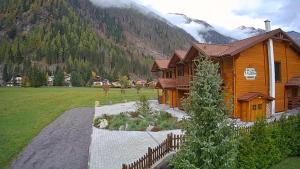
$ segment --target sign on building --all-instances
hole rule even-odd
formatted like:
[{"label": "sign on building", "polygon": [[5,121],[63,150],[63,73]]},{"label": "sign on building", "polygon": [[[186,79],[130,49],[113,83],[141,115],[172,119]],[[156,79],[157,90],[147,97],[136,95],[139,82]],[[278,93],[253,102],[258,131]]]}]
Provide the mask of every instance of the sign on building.
[{"label": "sign on building", "polygon": [[257,73],[256,72],[255,68],[246,68],[244,72],[244,77],[245,75],[246,80],[255,80],[256,78]]}]

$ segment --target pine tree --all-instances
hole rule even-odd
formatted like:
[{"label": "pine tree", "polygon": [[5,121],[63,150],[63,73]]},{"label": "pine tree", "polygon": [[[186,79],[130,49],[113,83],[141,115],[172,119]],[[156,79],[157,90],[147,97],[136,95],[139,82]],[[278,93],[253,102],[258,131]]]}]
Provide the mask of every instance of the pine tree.
[{"label": "pine tree", "polygon": [[192,82],[190,95],[185,102],[185,108],[190,117],[186,122],[185,129],[185,133],[186,139],[180,151],[179,151],[171,162],[176,169],[229,169],[235,168],[237,149],[235,145],[235,140],[233,126],[227,120],[229,113],[225,105],[223,95],[221,92],[221,87],[222,81],[218,71],[219,65],[214,63],[207,58],[203,57],[196,61],[195,60],[197,67],[196,74]]},{"label": "pine tree", "polygon": [[57,68],[54,78],[53,84],[55,85],[53,86],[63,86],[64,84],[64,73],[62,69],[61,68]]},{"label": "pine tree", "polygon": [[7,64],[4,65],[3,74],[3,80],[4,82],[8,82],[10,79],[11,78],[8,72],[8,68]]},{"label": "pine tree", "polygon": [[81,75],[78,73],[74,71],[71,73],[71,82],[72,86],[77,87],[83,86],[82,85],[83,81]]}]

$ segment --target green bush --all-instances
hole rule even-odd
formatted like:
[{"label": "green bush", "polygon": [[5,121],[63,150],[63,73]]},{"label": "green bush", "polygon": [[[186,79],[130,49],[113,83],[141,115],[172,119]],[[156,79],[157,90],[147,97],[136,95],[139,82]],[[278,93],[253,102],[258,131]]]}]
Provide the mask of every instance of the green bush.
[{"label": "green bush", "polygon": [[290,156],[294,156],[298,154],[300,149],[300,115],[296,116],[289,116],[288,118],[284,116],[278,121],[270,124],[268,124],[263,120],[257,121],[251,129],[249,133],[244,131],[240,133],[238,148],[237,165],[238,169],[248,169],[252,168],[261,169],[268,168],[282,160]]},{"label": "green bush", "polygon": [[123,114],[118,114],[120,115],[113,116],[111,120],[110,121],[108,129],[109,127],[109,129],[118,130],[120,126],[125,125],[129,120],[127,116]]}]

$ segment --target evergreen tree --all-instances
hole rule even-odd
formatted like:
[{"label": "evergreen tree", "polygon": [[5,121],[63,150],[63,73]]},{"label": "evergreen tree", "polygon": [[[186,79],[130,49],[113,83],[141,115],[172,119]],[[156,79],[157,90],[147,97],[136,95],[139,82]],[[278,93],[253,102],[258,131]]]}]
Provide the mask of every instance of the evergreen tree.
[{"label": "evergreen tree", "polygon": [[224,102],[224,98],[221,89],[222,80],[218,72],[219,65],[214,63],[206,57],[201,57],[199,60],[195,61],[197,66],[196,73],[191,85],[191,92],[185,103],[185,108],[190,117],[186,122],[185,128],[185,141],[180,151],[176,155],[172,162],[176,169],[231,169],[235,168],[235,164],[237,151],[233,127],[231,123],[227,120],[229,113]]},{"label": "evergreen tree", "polygon": [[3,80],[4,82],[8,82],[11,78],[8,72],[8,68],[7,64],[5,64],[3,70]]},{"label": "evergreen tree", "polygon": [[128,88],[130,84],[130,82],[127,76],[122,76],[119,78],[119,82],[121,85],[121,93],[125,93],[125,88]]},{"label": "evergreen tree", "polygon": [[31,86],[34,87],[40,87],[45,84],[45,80],[46,81],[44,73],[40,70],[39,69],[37,66],[33,66],[30,70],[28,76],[29,81]]},{"label": "evergreen tree", "polygon": [[63,86],[64,84],[64,73],[62,69],[61,68],[57,68],[56,72],[54,76],[54,81],[53,82],[54,86]]},{"label": "evergreen tree", "polygon": [[71,74],[71,82],[72,86],[77,87],[81,87],[83,82],[81,75],[75,71],[74,70]]}]

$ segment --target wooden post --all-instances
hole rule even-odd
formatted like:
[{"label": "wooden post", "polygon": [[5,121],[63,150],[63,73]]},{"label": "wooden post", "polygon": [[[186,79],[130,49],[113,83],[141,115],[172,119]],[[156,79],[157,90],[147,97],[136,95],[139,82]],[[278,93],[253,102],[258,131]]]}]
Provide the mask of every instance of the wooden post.
[{"label": "wooden post", "polygon": [[173,133],[170,133],[170,134],[169,138],[170,137],[169,141],[170,147],[170,151],[172,151],[173,147]]},{"label": "wooden post", "polygon": [[150,168],[152,165],[152,150],[149,146],[148,149],[148,166],[146,167]]}]

